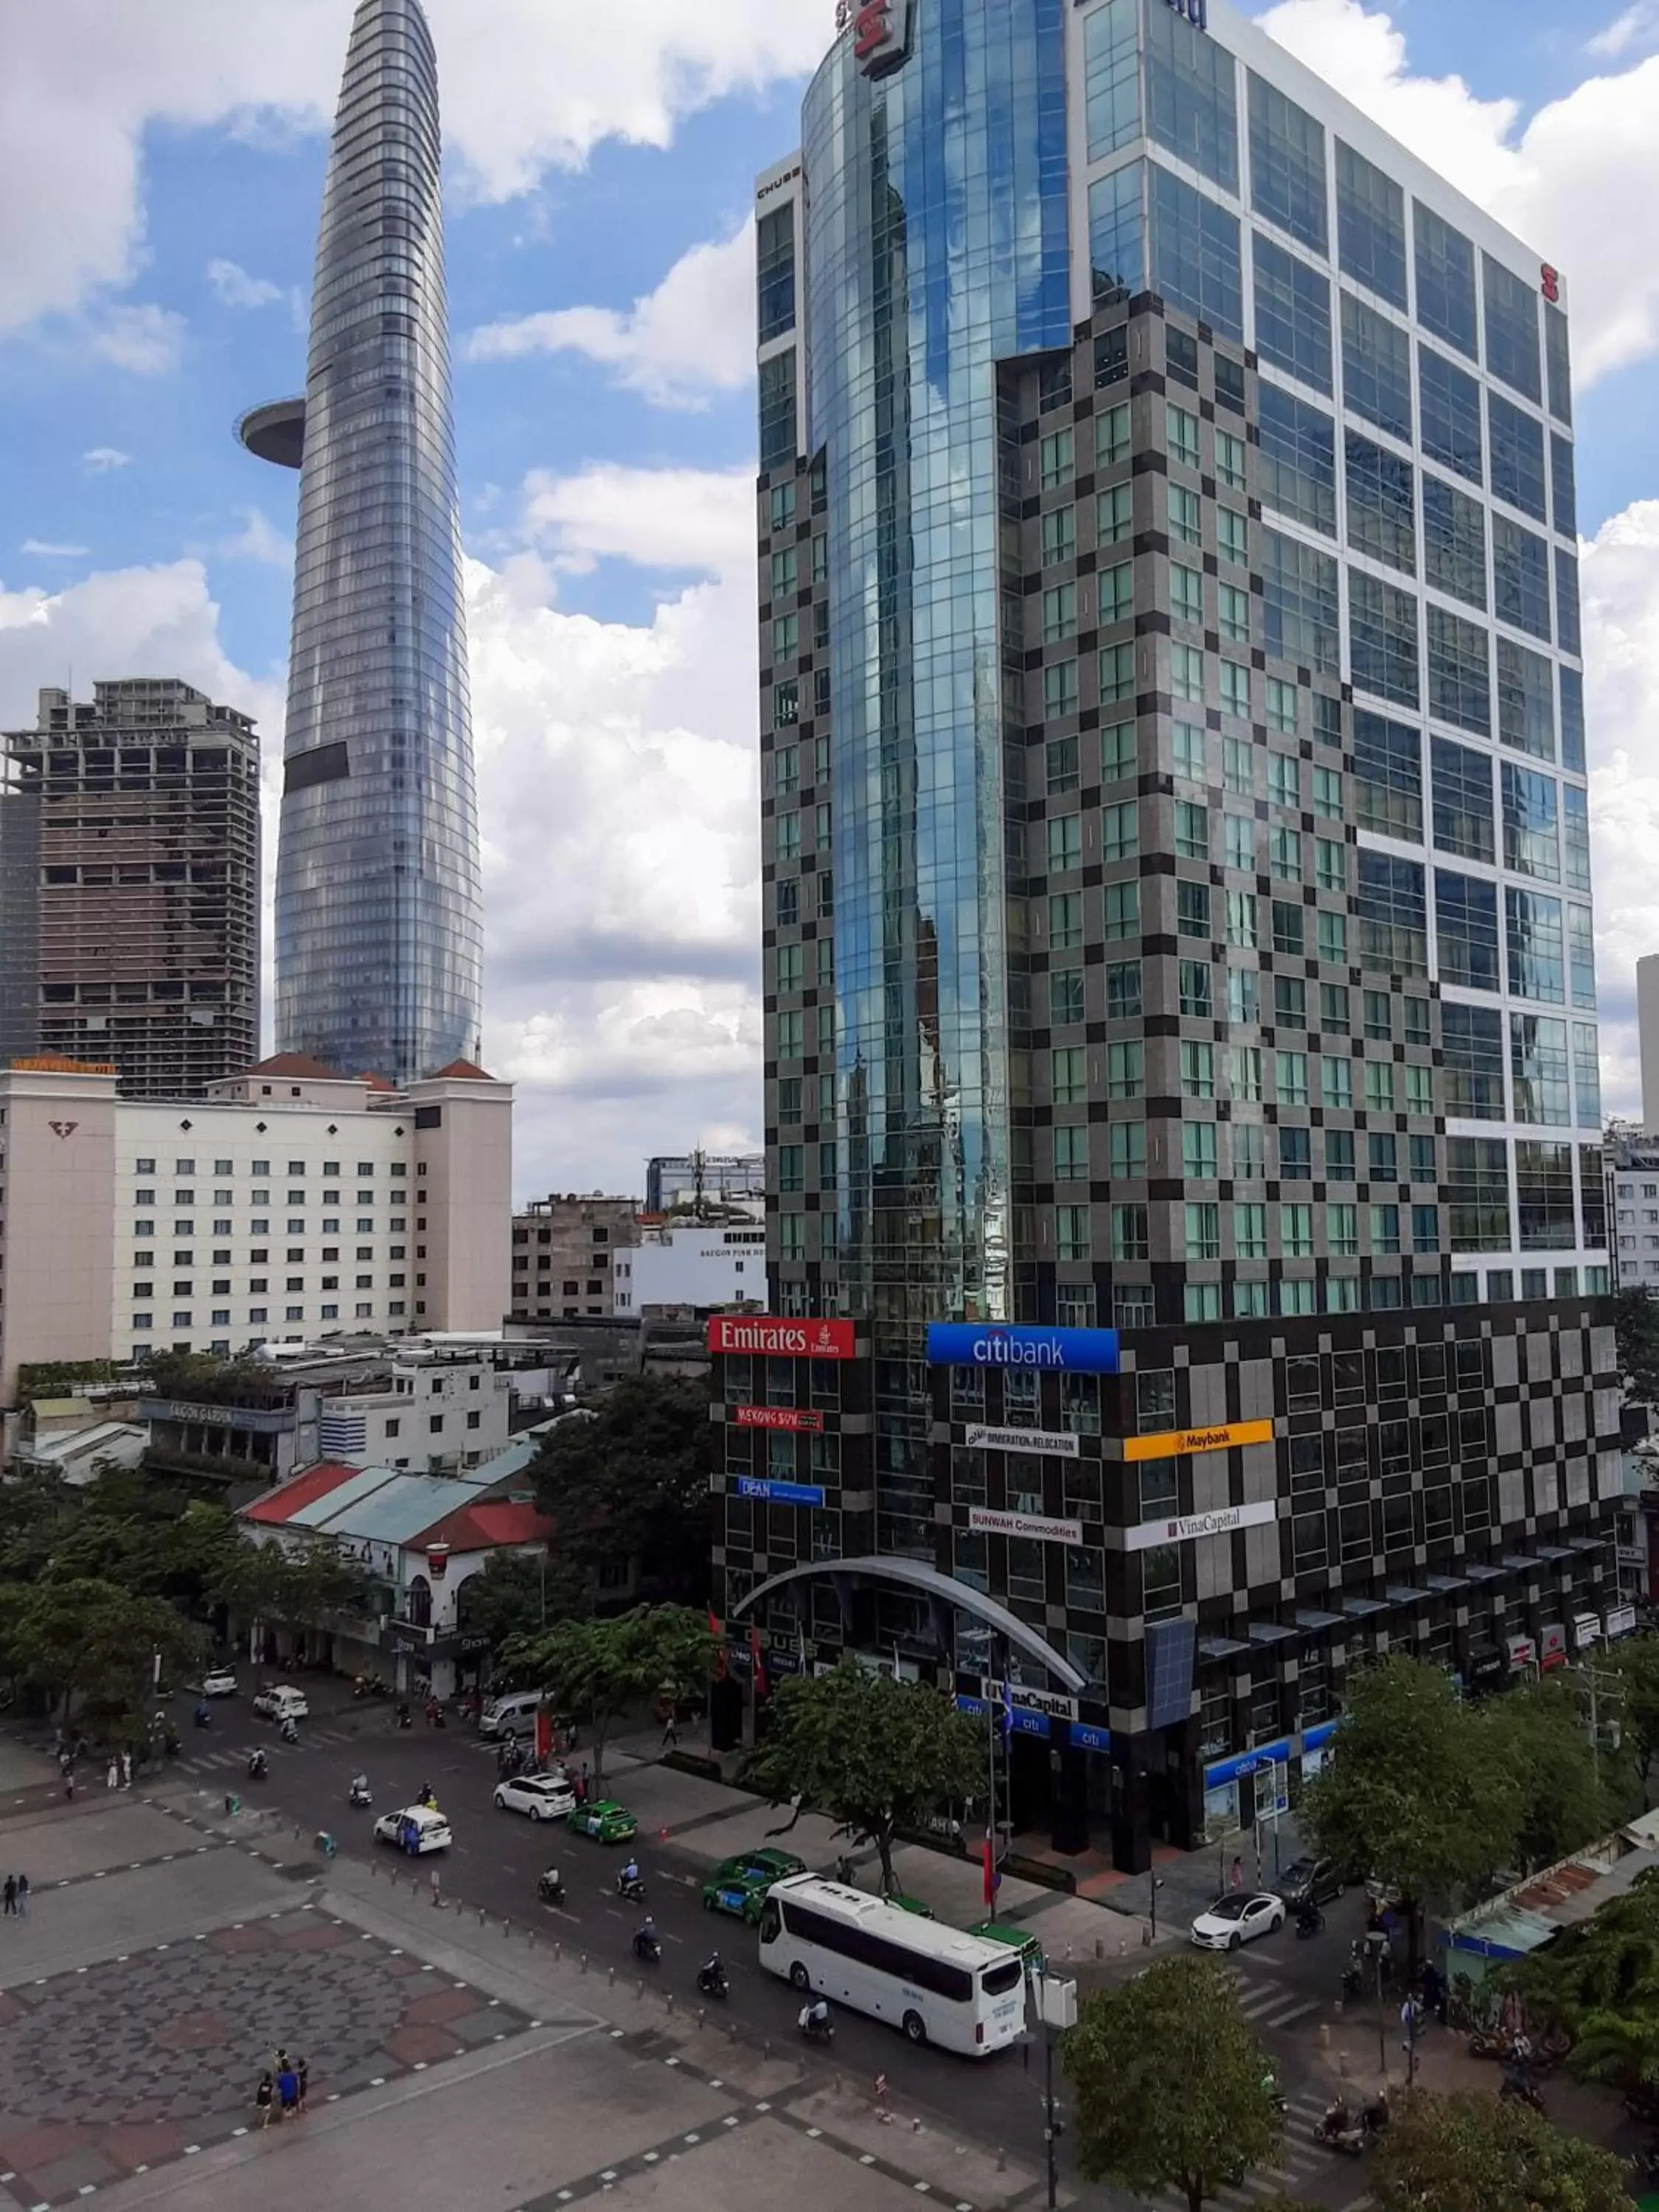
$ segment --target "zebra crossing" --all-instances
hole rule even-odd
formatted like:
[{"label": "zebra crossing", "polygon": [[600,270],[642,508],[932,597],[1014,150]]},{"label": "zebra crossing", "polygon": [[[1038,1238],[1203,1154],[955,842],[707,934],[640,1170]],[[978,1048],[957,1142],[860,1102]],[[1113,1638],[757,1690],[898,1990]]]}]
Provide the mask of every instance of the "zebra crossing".
[{"label": "zebra crossing", "polygon": [[1258,2031],[1283,2032],[1322,2012],[1321,2000],[1261,1978],[1243,1966],[1235,1966],[1234,1970],[1239,1989],[1241,2010]]},{"label": "zebra crossing", "polygon": [[[249,1751],[257,1747],[253,1739],[246,1743],[222,1744],[211,1750],[183,1756],[171,1763],[173,1771],[196,1776],[246,1767]],[[324,1727],[314,1730],[303,1727],[299,1745],[265,1747],[285,1756],[296,1750],[335,1748],[343,1745],[360,1742],[361,1738],[349,1730]]]}]

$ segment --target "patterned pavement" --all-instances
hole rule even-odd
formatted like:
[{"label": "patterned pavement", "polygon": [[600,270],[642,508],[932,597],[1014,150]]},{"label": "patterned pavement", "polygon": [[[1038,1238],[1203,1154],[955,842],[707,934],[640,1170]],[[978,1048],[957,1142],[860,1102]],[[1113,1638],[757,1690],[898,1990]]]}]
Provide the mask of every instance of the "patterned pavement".
[{"label": "patterned pavement", "polygon": [[307,1905],[0,1992],[0,2183],[21,2204],[33,2208],[83,2197],[100,2185],[186,2154],[254,2125],[253,2091],[277,2044],[309,2061],[309,2100],[331,2101],[519,2033],[529,2023],[512,2008]]}]

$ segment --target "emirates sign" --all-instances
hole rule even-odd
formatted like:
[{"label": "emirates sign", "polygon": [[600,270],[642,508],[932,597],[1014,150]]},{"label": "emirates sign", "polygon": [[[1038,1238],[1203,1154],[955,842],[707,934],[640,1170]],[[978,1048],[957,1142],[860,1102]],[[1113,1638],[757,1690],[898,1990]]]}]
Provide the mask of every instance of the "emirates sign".
[{"label": "emirates sign", "polygon": [[735,1314],[713,1316],[708,1325],[708,1346],[711,1353],[757,1354],[771,1357],[850,1360],[855,1357],[854,1323],[848,1320],[799,1319]]}]

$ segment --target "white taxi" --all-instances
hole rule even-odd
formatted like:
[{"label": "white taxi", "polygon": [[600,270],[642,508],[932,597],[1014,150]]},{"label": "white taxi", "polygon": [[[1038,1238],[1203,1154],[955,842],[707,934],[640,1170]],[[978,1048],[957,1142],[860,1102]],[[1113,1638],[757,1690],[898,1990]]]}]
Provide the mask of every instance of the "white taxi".
[{"label": "white taxi", "polygon": [[451,1848],[453,1837],[447,1819],[432,1807],[416,1805],[382,1814],[374,1824],[373,1833],[375,1840],[401,1850],[414,1856]]}]

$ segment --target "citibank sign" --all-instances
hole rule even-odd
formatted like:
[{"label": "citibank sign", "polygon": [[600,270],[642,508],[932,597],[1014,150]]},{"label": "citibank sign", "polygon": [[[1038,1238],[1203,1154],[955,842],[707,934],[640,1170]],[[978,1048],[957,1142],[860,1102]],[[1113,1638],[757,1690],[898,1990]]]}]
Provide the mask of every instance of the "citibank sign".
[{"label": "citibank sign", "polygon": [[851,30],[854,55],[864,74],[872,77],[902,64],[908,54],[913,0],[837,0],[836,21],[838,31]]},{"label": "citibank sign", "polygon": [[981,1322],[936,1322],[927,1325],[927,1360],[932,1365],[1018,1368],[1079,1373],[1114,1374],[1119,1371],[1118,1332]]}]

